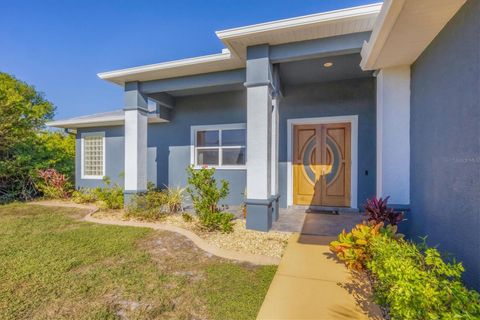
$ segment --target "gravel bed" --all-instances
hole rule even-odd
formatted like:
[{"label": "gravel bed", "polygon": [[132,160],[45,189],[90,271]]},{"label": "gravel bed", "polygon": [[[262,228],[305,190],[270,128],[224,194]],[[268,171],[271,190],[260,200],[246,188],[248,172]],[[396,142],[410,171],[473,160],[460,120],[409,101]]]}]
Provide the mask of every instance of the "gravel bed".
[{"label": "gravel bed", "polygon": [[[283,254],[286,245],[291,233],[274,231],[263,232],[245,229],[245,220],[241,219],[234,220],[234,230],[232,233],[210,232],[204,230],[198,226],[197,219],[193,216],[192,222],[185,222],[180,214],[170,214],[157,223],[169,224],[192,231],[209,243],[218,247],[225,249],[280,258]],[[99,218],[137,221],[141,221],[140,219],[126,218],[123,211],[119,210],[113,211],[100,211],[94,214],[94,217]]]}]

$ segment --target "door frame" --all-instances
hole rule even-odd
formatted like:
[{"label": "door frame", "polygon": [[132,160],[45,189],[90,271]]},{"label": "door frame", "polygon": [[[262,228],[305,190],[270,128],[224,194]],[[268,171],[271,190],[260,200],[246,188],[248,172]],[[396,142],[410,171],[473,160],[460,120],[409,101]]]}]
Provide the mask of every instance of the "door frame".
[{"label": "door frame", "polygon": [[351,197],[350,203],[350,207],[356,209],[358,206],[357,200],[358,180],[358,115],[348,115],[344,116],[325,117],[305,118],[299,118],[287,119],[287,207],[293,206],[293,174],[292,161],[294,125],[322,124],[345,123],[350,123],[351,127],[351,168],[350,183],[351,189],[350,193]]}]

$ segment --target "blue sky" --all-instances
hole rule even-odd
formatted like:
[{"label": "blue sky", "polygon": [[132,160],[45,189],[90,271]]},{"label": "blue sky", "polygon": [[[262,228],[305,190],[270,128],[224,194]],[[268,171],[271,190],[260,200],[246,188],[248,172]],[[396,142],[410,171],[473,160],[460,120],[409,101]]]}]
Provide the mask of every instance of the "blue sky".
[{"label": "blue sky", "polygon": [[96,74],[100,72],[219,52],[223,47],[213,31],[342,8],[378,2],[378,0],[334,0],[300,1],[288,0],[198,1],[94,0],[40,0],[36,1],[0,0],[1,13],[0,26],[0,71],[9,73],[26,82],[33,85],[57,106],[56,118],[59,119],[122,108],[123,101],[122,88],[99,79]]}]

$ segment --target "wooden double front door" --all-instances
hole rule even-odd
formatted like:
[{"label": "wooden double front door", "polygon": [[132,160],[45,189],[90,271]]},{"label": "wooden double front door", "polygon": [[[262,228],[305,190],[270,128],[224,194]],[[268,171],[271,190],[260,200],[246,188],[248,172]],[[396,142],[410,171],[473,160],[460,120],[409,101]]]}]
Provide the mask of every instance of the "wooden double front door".
[{"label": "wooden double front door", "polygon": [[336,123],[332,124],[300,125],[294,126],[293,167],[293,200],[295,205],[332,206],[350,206],[351,157],[351,123]]}]

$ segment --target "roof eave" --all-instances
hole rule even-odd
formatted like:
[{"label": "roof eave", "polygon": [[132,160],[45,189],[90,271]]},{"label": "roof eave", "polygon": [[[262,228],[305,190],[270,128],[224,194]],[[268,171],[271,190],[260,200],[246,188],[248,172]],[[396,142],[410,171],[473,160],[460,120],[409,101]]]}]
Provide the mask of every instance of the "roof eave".
[{"label": "roof eave", "polygon": [[214,63],[231,59],[231,54],[229,50],[224,50],[220,53],[196,57],[189,58],[178,60],[147,65],[110,71],[106,72],[98,73],[97,76],[102,79],[120,85],[124,85],[125,81],[120,78],[130,76],[137,74],[141,74],[147,72],[151,72],[170,69],[175,68],[198,65],[209,63]]},{"label": "roof eave", "polygon": [[346,20],[350,18],[372,14],[379,14],[383,3],[378,3],[337,10],[309,15],[280,20],[241,27],[217,31],[215,32],[218,38],[223,41],[224,40],[247,36],[253,34],[290,28],[298,27],[315,23],[329,22],[331,21]]},{"label": "roof eave", "polygon": [[[413,64],[420,55],[467,0],[425,0],[421,1],[413,0],[385,0],[384,4],[375,24],[373,30],[372,34],[368,43],[364,43],[361,53],[362,59],[360,65],[363,70],[373,70],[391,67]],[[429,19],[424,18],[425,14]]]}]

